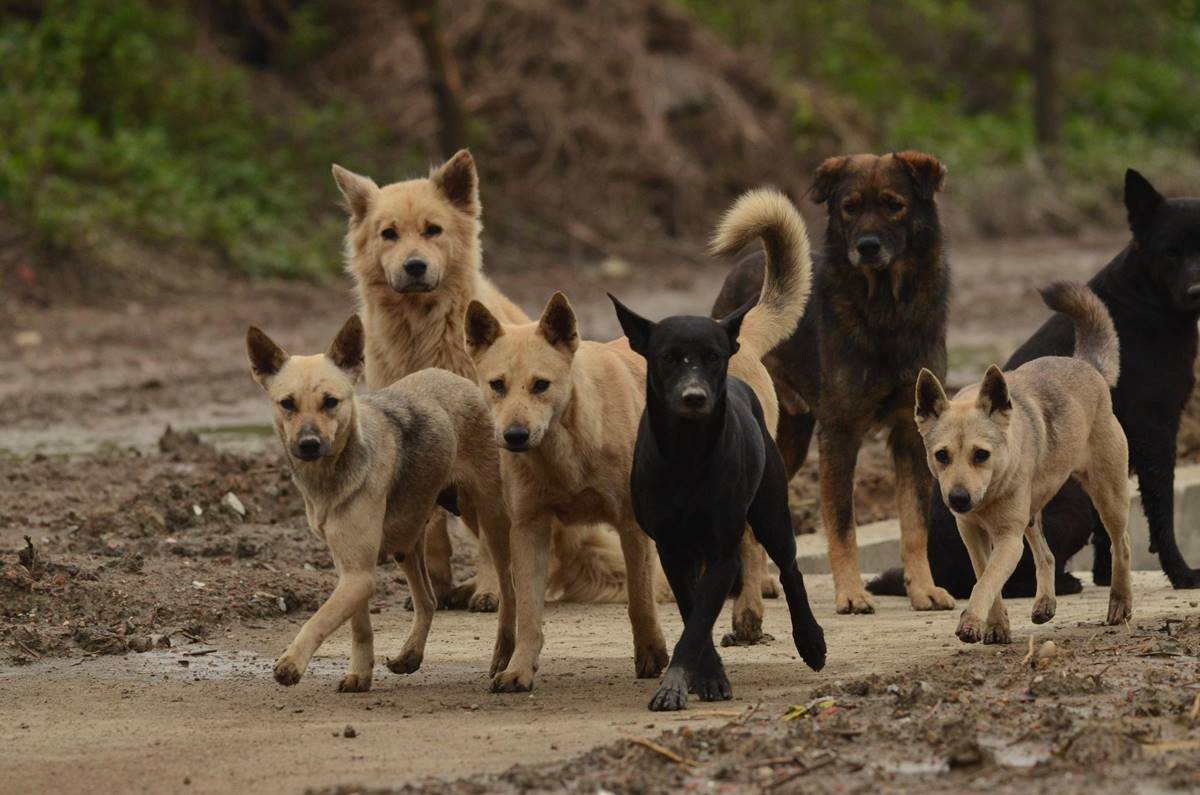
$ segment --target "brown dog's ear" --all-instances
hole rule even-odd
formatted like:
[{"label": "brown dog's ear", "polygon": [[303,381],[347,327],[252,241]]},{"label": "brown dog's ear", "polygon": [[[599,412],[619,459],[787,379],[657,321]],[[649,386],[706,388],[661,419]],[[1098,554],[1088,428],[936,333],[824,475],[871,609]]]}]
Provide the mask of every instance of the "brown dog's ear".
[{"label": "brown dog's ear", "polygon": [[1005,417],[1011,412],[1012,406],[1006,381],[1002,372],[999,367],[993,364],[988,369],[981,383],[976,403],[977,408],[990,416],[998,413]]},{"label": "brown dog's ear", "polygon": [[832,198],[837,183],[841,178],[846,167],[850,160],[850,156],[839,156],[826,159],[817,169],[814,176],[814,181],[810,190],[810,195],[813,202],[819,205],[828,201]]},{"label": "brown dog's ear", "polygon": [[484,352],[504,333],[499,322],[483,304],[477,300],[472,300],[468,306],[465,318],[465,324],[466,346],[473,359],[477,359]]},{"label": "brown dog's ear", "polygon": [[344,198],[353,223],[360,223],[369,211],[371,203],[379,191],[377,184],[369,177],[356,174],[334,163],[331,170],[335,181]]},{"label": "brown dog's ear", "polygon": [[607,294],[614,306],[619,322],[632,350],[643,357],[647,355],[648,342],[656,324],[632,311],[610,293]]},{"label": "brown dog's ear", "polygon": [[473,217],[479,217],[481,208],[478,189],[478,178],[475,163],[469,150],[461,149],[443,165],[431,173],[430,179],[450,202],[461,211]]},{"label": "brown dog's ear", "polygon": [[916,392],[915,418],[919,429],[923,428],[926,424],[935,420],[945,411],[948,405],[948,399],[940,382],[934,373],[926,368],[922,368],[917,379]]},{"label": "brown dog's ear", "polygon": [[274,341],[258,328],[252,326],[247,330],[246,341],[247,353],[253,375],[256,380],[265,390],[271,378],[277,374],[289,357]]},{"label": "brown dog's ear", "polygon": [[577,329],[577,319],[574,311],[566,296],[561,292],[556,292],[547,303],[539,321],[538,333],[553,346],[563,346],[569,351],[573,352],[578,348],[579,340]]},{"label": "brown dog's ear", "polygon": [[934,156],[916,151],[905,151],[893,155],[906,169],[912,179],[918,195],[923,199],[930,200],[942,189],[947,171],[945,166]]},{"label": "brown dog's ear", "polygon": [[331,344],[326,354],[335,365],[349,376],[352,382],[356,382],[362,375],[364,366],[365,331],[359,315],[355,314],[347,320]]}]

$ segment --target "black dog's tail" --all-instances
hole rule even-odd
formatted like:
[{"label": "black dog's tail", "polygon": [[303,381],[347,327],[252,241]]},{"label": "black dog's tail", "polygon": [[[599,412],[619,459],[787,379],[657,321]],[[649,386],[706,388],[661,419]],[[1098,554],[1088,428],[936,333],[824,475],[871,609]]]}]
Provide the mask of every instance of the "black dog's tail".
[{"label": "black dog's tail", "polygon": [[1043,299],[1048,307],[1071,318],[1075,326],[1075,346],[1074,357],[1090,364],[1102,375],[1111,389],[1116,386],[1120,371],[1119,341],[1111,316],[1103,303],[1089,287],[1081,283],[1061,281],[1052,284],[1040,291]]},{"label": "black dog's tail", "polygon": [[867,583],[866,588],[871,594],[882,596],[906,596],[907,592],[904,577],[904,571],[902,567],[894,567],[883,572]]},{"label": "black dog's tail", "polygon": [[766,271],[759,300],[746,316],[738,336],[740,347],[759,359],[793,333],[804,312],[810,294],[812,265],[809,239],[804,221],[788,198],[776,190],[758,189],[743,194],[723,217],[710,244],[713,255],[732,255],[756,238],[763,239],[766,255]]}]

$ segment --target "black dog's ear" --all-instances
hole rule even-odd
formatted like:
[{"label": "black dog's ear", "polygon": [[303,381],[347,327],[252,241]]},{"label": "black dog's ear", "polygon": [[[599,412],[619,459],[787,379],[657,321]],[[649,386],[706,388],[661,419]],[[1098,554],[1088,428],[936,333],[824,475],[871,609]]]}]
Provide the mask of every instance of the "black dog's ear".
[{"label": "black dog's ear", "polygon": [[574,311],[567,297],[561,292],[556,292],[548,302],[540,318],[538,330],[541,335],[552,346],[562,346],[573,353],[578,348],[579,340],[577,329],[577,319]]},{"label": "black dog's ear", "polygon": [[610,293],[607,294],[614,306],[620,324],[626,336],[633,351],[643,356],[647,355],[648,341],[656,326],[654,322],[642,317],[631,310]]},{"label": "black dog's ear", "polygon": [[810,195],[813,202],[817,204],[825,203],[832,197],[837,183],[850,160],[850,156],[839,156],[826,159],[817,169],[814,176],[814,181],[810,189]]},{"label": "black dog's ear", "polygon": [[359,316],[355,314],[346,321],[331,344],[325,355],[355,383],[360,378],[364,369],[365,334],[363,325]]},{"label": "black dog's ear", "polygon": [[919,429],[926,428],[926,424],[935,420],[944,412],[948,405],[948,398],[938,378],[928,368],[922,368],[917,379],[916,391],[915,418]]},{"label": "black dog's ear", "polygon": [[988,369],[981,384],[976,403],[978,409],[989,415],[999,414],[1006,419],[1012,408],[1010,397],[1006,381],[1002,372],[999,367],[993,364]]},{"label": "black dog's ear", "polygon": [[905,167],[913,181],[917,195],[926,200],[931,200],[937,192],[942,190],[947,171],[945,166],[936,157],[922,152],[909,150],[892,155]]},{"label": "black dog's ear", "polygon": [[361,222],[368,212],[372,201],[379,191],[377,184],[369,177],[356,174],[334,163],[331,170],[335,181],[344,198],[353,223]]},{"label": "black dog's ear", "polygon": [[271,378],[277,374],[288,358],[287,353],[281,348],[268,336],[258,328],[252,326],[247,330],[246,341],[247,353],[253,375],[256,381],[265,389]]},{"label": "black dog's ear", "polygon": [[477,300],[472,300],[468,306],[465,318],[465,326],[466,346],[473,359],[477,360],[504,332],[499,322],[485,306]]},{"label": "black dog's ear", "polygon": [[1140,241],[1143,237],[1155,214],[1165,200],[1146,178],[1133,168],[1126,171],[1124,190],[1124,202],[1127,209],[1129,224],[1135,238]]},{"label": "black dog's ear", "polygon": [[729,337],[731,348],[730,355],[736,354],[740,348],[738,338],[744,319],[751,309],[757,304],[759,296],[755,296],[717,322],[725,330]]},{"label": "black dog's ear", "polygon": [[461,149],[443,165],[432,172],[430,179],[453,205],[463,212],[473,217],[479,217],[481,208],[478,187],[478,177],[475,163],[469,150]]}]

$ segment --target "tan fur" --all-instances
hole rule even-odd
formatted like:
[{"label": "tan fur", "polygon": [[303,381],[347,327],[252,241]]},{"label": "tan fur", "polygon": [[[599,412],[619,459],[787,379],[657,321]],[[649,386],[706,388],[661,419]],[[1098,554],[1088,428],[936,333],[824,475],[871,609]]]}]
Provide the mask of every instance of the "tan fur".
[{"label": "tan fur", "polygon": [[[350,671],[339,681],[339,691],[365,691],[371,687],[375,653],[368,604],[375,587],[374,569],[378,560],[401,557],[413,599],[415,614],[412,629],[399,655],[386,663],[393,672],[410,673],[420,668],[436,605],[423,550],[425,526],[439,493],[451,486],[457,487],[462,508],[483,531],[484,542],[503,571],[508,571],[508,518],[499,495],[498,461],[490,444],[491,424],[486,404],[469,381],[442,370],[425,370],[362,398],[355,397],[354,385],[362,373],[363,327],[356,316],[350,319],[326,355],[289,357],[258,329],[248,331],[247,349],[254,375],[273,400],[275,427],[302,498],[311,531],[327,543],[339,577],[332,595],[309,620],[276,663],[274,675],[279,684],[294,685],[301,679],[313,654],[330,634],[349,619],[352,631]],[[515,643],[515,598],[509,577],[500,586],[499,621],[491,672],[506,667]],[[320,455],[308,454],[304,446],[320,441]]]},{"label": "tan fur", "polygon": [[[949,401],[935,375],[923,369],[917,383],[916,421],[928,454],[928,464],[953,511],[978,579],[956,633],[964,642],[1006,643],[1011,641],[1007,615],[999,594],[1021,557],[1023,536],[1029,540],[1037,571],[1037,590],[1033,611],[1034,623],[1046,622],[1055,614],[1054,560],[1042,534],[1040,512],[1071,475],[1077,477],[1093,501],[1112,543],[1113,575],[1107,622],[1113,624],[1129,620],[1132,610],[1128,529],[1128,450],[1125,435],[1112,410],[1109,378],[1116,380],[1119,349],[1111,321],[1101,302],[1084,285],[1056,284],[1043,293],[1049,306],[1067,309],[1075,321],[1078,338],[1075,358],[1043,357],[1006,374],[993,365],[979,384],[965,388]],[[968,501],[963,511],[955,507],[955,498]]]},{"label": "tan fur", "polygon": [[[367,335],[366,380],[369,388],[378,389],[419,370],[437,366],[475,382],[475,367],[465,348],[463,321],[467,305],[477,299],[505,323],[524,323],[529,318],[482,273],[480,203],[476,169],[471,154],[463,149],[425,178],[408,180],[379,187],[374,181],[335,165],[332,172],[349,210],[349,227],[346,239],[347,271],[353,276]],[[498,584],[495,568],[487,558],[486,546],[480,546],[479,572],[475,580],[452,590],[449,560],[450,550],[445,513],[438,511],[431,522],[427,552],[439,600],[455,605],[465,602],[471,609],[495,609]],[[574,566],[556,558],[556,568],[569,578],[593,582],[590,592],[607,599],[622,588],[604,588],[596,583],[623,580],[623,570],[604,567],[603,561],[612,560],[616,545],[611,532],[588,527],[586,549],[596,550],[600,557],[592,561],[582,554],[573,555]],[[428,264],[428,281],[435,285],[427,292],[407,292],[404,261],[416,256]],[[384,229],[393,231],[396,239],[383,238]],[[479,529],[463,521],[477,538]],[[437,235],[428,234],[434,228],[441,228]]]}]

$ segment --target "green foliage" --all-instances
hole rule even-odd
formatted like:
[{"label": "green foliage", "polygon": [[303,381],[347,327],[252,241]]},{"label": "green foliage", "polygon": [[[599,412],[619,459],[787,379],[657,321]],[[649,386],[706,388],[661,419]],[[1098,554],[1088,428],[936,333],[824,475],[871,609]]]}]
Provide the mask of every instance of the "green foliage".
[{"label": "green foliage", "polygon": [[[51,0],[37,19],[6,18],[0,25],[0,127],[5,152],[0,160],[0,202],[49,249],[101,248],[109,229],[150,241],[195,241],[216,251],[234,267],[252,274],[318,275],[337,269],[343,219],[336,210],[328,173],[329,162],[369,146],[354,119],[345,109],[300,107],[279,115],[256,109],[246,72],[214,55],[198,56],[182,7],[139,0]],[[304,27],[310,43],[317,36]]]}]

